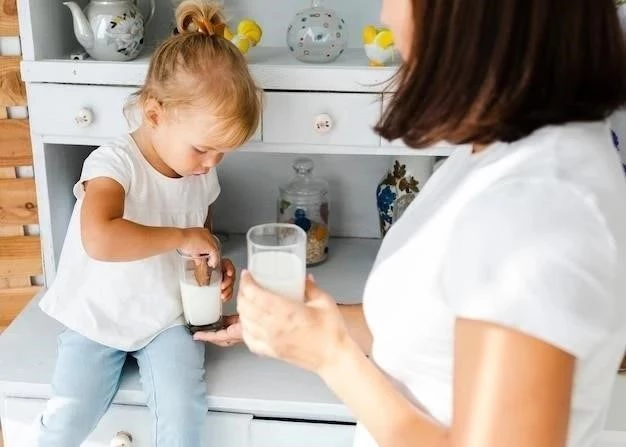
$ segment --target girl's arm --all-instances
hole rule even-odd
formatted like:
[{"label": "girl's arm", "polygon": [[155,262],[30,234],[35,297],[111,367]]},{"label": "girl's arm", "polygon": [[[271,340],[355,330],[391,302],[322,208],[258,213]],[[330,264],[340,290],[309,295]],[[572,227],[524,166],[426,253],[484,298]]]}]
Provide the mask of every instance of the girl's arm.
[{"label": "girl's arm", "polygon": [[566,445],[573,375],[575,363],[574,357],[550,345],[524,334],[499,326],[477,321],[458,319],[456,325],[454,384],[454,409],[451,427],[444,426],[410,403],[372,363],[366,359],[354,342],[347,340],[320,373],[331,388],[382,447],[420,446],[425,447],[528,447],[562,447]]},{"label": "girl's arm", "polygon": [[114,180],[104,177],[99,177],[84,183],[85,192],[81,210],[81,236],[84,248],[91,258],[102,261],[114,262],[139,260],[180,248],[191,253],[197,253],[215,250],[215,242],[206,228],[195,228],[183,229],[171,227],[153,227],[138,224],[123,218],[125,197],[125,192],[122,186]]}]

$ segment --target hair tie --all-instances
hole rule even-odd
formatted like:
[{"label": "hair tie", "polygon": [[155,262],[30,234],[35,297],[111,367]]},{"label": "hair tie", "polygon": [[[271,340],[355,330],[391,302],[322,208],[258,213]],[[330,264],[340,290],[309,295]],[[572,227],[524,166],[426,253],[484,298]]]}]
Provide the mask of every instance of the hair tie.
[{"label": "hair tie", "polygon": [[215,34],[215,30],[213,25],[205,18],[203,18],[199,20],[198,27],[198,32],[212,36]]}]

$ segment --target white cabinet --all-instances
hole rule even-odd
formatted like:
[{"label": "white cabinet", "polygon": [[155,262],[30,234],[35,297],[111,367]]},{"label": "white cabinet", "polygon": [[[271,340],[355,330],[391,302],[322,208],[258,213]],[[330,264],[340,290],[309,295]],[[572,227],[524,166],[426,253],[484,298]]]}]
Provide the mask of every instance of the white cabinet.
[{"label": "white cabinet", "polygon": [[[134,405],[118,405],[114,404],[104,416],[82,447],[109,447],[112,439],[120,432],[128,433],[132,439],[132,447],[152,447],[151,429],[154,424],[152,417],[147,407]],[[16,398],[6,398],[3,410],[7,416],[2,422],[6,447],[27,447],[32,440],[32,424],[36,423],[37,417],[45,407],[45,400]],[[219,440],[219,447],[248,447],[249,429],[253,416],[246,414],[208,412],[206,426],[206,440]]]},{"label": "white cabinet", "polygon": [[267,143],[283,143],[356,146],[380,146],[380,138],[372,129],[380,115],[380,95],[352,93],[311,93],[289,92],[268,92],[265,96],[265,106],[263,124],[263,141]]},{"label": "white cabinet", "polygon": [[28,84],[28,95],[31,132],[42,136],[111,138],[129,131],[129,124],[123,112],[126,104],[133,93],[137,91],[137,87],[120,87],[100,86],[95,89],[91,86],[56,84]]},{"label": "white cabinet", "polygon": [[250,447],[351,447],[354,436],[355,424],[340,424],[296,422],[254,419],[251,424],[250,433]]}]

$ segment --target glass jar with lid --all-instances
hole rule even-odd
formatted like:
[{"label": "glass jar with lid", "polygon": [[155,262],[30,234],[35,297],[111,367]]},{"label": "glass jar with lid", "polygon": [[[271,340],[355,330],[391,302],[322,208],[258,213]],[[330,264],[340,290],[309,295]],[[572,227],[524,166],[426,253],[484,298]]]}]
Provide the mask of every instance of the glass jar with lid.
[{"label": "glass jar with lid", "polygon": [[313,177],[314,162],[309,158],[303,157],[296,159],[293,164],[295,175],[290,181],[279,187],[278,212],[278,221],[282,223],[292,223],[303,229],[307,235],[306,263],[310,266],[323,262],[327,258],[329,235],[329,205],[328,184],[325,180]]}]

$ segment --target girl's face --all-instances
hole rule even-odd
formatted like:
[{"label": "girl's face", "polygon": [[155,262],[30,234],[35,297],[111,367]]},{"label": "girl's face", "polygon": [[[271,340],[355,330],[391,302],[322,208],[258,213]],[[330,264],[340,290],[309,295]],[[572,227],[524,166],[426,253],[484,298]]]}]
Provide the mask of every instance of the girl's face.
[{"label": "girl's face", "polygon": [[180,176],[204,175],[220,163],[226,153],[233,149],[216,147],[215,138],[210,135],[208,131],[212,126],[209,118],[199,110],[181,110],[174,114],[159,114],[157,122],[152,131],[152,144],[156,153],[167,166]]},{"label": "girl's face", "polygon": [[410,56],[413,37],[413,0],[383,0],[380,16],[381,22],[390,28],[394,36],[395,45],[400,55],[404,61],[408,61]]}]

